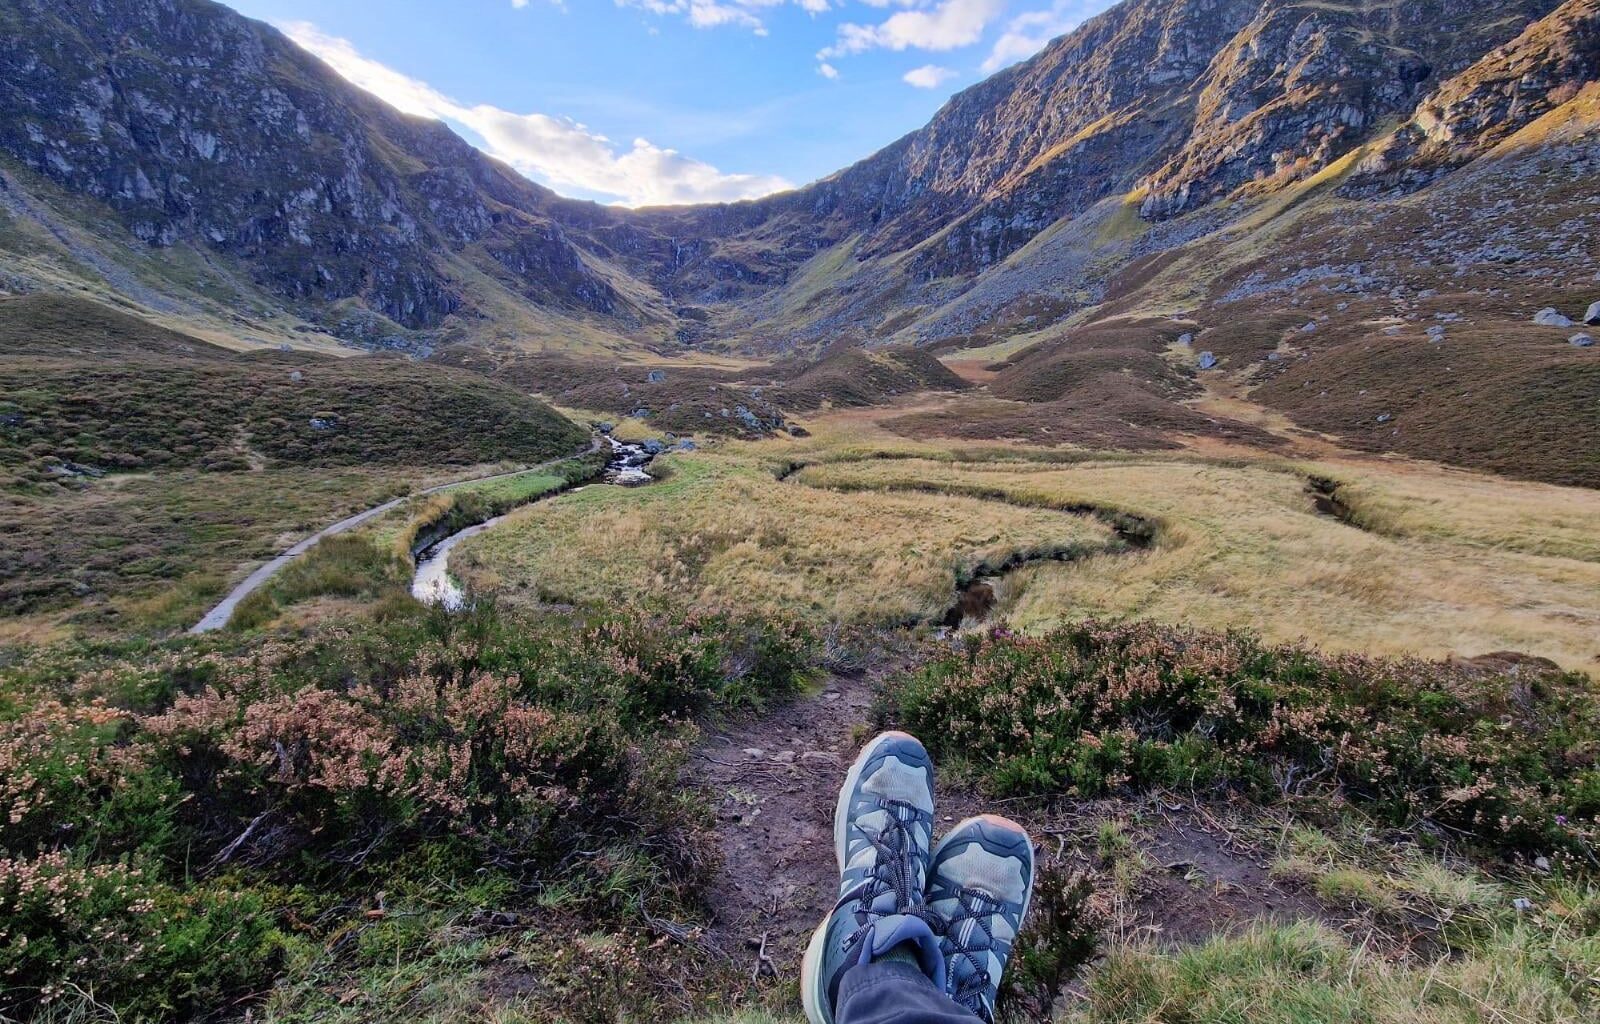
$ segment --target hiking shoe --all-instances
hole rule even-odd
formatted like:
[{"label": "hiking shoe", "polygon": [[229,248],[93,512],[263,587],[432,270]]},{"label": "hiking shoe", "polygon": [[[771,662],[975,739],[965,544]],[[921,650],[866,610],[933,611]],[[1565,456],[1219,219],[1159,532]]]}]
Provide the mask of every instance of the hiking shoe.
[{"label": "hiking shoe", "polygon": [[1026,831],[1010,820],[994,815],[984,815],[961,822],[935,847],[926,898],[927,908],[935,913],[946,963],[947,993],[955,1002],[992,1024],[1002,974],[1031,900],[1034,869],[1032,843]]},{"label": "hiking shoe", "polygon": [[802,964],[801,986],[804,1007],[810,1024],[833,1024],[833,1007],[844,972],[859,963],[867,963],[903,943],[911,943],[926,974],[943,986],[944,958],[936,937],[921,913],[930,862],[934,791],[931,758],[918,740],[902,732],[886,732],[870,741],[850,769],[838,798],[834,823],[835,854],[842,877],[837,903],[812,936]]}]

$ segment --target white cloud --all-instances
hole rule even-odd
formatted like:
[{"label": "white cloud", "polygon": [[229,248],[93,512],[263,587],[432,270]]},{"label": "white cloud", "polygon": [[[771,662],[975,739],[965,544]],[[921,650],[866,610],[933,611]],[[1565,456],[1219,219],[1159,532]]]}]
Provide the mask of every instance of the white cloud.
[{"label": "white cloud", "polygon": [[839,72],[837,68],[828,62],[823,62],[818,65],[816,70],[818,74],[827,79],[834,80],[839,77]]},{"label": "white cloud", "polygon": [[710,165],[638,137],[628,149],[570,119],[538,113],[518,113],[483,104],[467,106],[414,79],[360,54],[349,41],[324,34],[310,23],[298,22],[280,26],[295,42],[331,66],[342,77],[407,113],[450,121],[481,137],[485,151],[527,175],[557,188],[603,195],[629,206],[726,201],[755,197],[793,187],[778,176],[725,173]]},{"label": "white cloud", "polygon": [[835,43],[819,53],[819,59],[825,60],[875,49],[947,51],[971,45],[979,41],[988,25],[1003,12],[1006,0],[942,0],[931,6],[918,5],[917,9],[901,10],[875,25],[845,23],[839,26]]},{"label": "white cloud", "polygon": [[903,76],[903,81],[915,87],[925,89],[935,89],[948,80],[956,75],[955,71],[949,68],[933,64],[928,64],[909,71]]},{"label": "white cloud", "polygon": [[1107,4],[1091,0],[1055,0],[1048,8],[1019,14],[1008,22],[1004,31],[995,41],[981,68],[987,74],[1032,56],[1057,37],[1073,29],[1089,16],[1103,9]]},{"label": "white cloud", "polygon": [[747,28],[759,35],[767,35],[767,28],[759,12],[791,3],[814,15],[830,10],[834,4],[827,0],[614,0],[620,6],[637,8],[656,15],[682,17],[695,28],[713,28],[730,26]]}]

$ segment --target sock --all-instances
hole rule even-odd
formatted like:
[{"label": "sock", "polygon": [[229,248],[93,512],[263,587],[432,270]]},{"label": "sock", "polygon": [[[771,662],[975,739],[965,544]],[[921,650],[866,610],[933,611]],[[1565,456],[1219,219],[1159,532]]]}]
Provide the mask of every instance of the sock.
[{"label": "sock", "polygon": [[921,970],[921,962],[916,944],[908,940],[896,945],[886,952],[874,958],[875,961],[893,961],[907,963],[916,967]]}]

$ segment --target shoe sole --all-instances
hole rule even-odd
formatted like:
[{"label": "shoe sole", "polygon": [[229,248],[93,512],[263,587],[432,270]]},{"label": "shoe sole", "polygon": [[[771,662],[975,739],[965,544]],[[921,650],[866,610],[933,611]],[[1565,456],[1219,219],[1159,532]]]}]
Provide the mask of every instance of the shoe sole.
[{"label": "shoe sole", "polygon": [[1008,818],[991,814],[982,814],[959,821],[934,848],[930,857],[935,870],[941,853],[948,843],[970,827],[978,831],[987,850],[1000,849],[1006,851],[1005,855],[1021,855],[1027,866],[1028,887],[1023,902],[1019,926],[1026,921],[1033,895],[1036,866],[1031,838],[1024,828]]},{"label": "shoe sole", "polygon": [[[812,936],[802,959],[800,982],[803,1008],[809,1024],[834,1024],[827,1002],[820,966],[828,923],[832,915],[831,909],[822,919]],[[847,844],[847,817],[850,800],[868,763],[874,758],[886,742],[909,740],[921,744],[906,732],[890,731],[875,737],[860,753],[847,774],[836,801],[834,821],[834,847],[838,871],[843,874]]]}]

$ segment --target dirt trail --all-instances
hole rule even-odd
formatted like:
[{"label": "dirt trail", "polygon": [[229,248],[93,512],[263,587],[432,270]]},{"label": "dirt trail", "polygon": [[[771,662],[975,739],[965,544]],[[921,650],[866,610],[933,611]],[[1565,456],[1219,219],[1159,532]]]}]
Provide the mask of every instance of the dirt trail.
[{"label": "dirt trail", "polygon": [[[710,893],[712,922],[705,938],[755,973],[764,945],[767,962],[760,970],[786,979],[795,976],[807,938],[836,896],[838,877],[832,846],[833,804],[845,773],[871,729],[873,694],[884,670],[829,678],[820,691],[758,719],[709,735],[694,759],[697,781],[709,790],[716,807],[718,840],[723,858],[721,877]],[[940,819],[969,814],[973,796],[940,788]]]},{"label": "dirt trail", "polygon": [[[901,667],[898,663],[856,675],[830,677],[820,691],[761,717],[708,734],[693,759],[692,779],[709,793],[716,810],[715,836],[724,862],[708,895],[710,922],[702,937],[750,978],[765,976],[786,984],[796,978],[806,940],[835,898],[838,877],[832,847],[832,818],[837,790],[858,749],[873,731],[873,703],[881,680]],[[1348,931],[1369,932],[1365,923],[1323,908],[1295,886],[1282,884],[1268,872],[1268,851],[1235,841],[1232,831],[1203,806],[1156,796],[1044,807],[1009,803],[1001,808],[987,806],[976,793],[939,778],[936,832],[980,810],[999,810],[1021,821],[1035,837],[1042,869],[1088,875],[1100,905],[1115,908],[1101,925],[1109,933],[1187,943],[1266,919],[1314,917]],[[1099,823],[1109,819],[1126,823],[1130,843],[1145,867],[1133,891],[1119,890],[1109,866],[1095,851]]]}]

